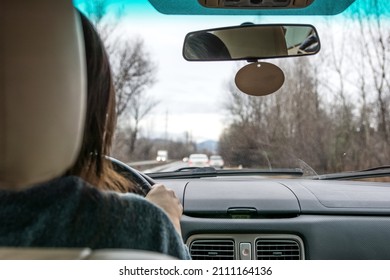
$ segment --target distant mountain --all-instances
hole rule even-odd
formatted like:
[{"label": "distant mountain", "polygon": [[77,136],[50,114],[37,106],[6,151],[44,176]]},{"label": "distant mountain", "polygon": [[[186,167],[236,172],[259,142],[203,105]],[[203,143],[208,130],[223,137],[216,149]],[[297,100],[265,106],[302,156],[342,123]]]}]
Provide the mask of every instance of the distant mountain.
[{"label": "distant mountain", "polygon": [[206,140],[208,141],[205,141],[197,143],[197,149],[199,152],[204,151],[206,151],[213,154],[217,154],[218,152],[218,141],[210,140]]}]

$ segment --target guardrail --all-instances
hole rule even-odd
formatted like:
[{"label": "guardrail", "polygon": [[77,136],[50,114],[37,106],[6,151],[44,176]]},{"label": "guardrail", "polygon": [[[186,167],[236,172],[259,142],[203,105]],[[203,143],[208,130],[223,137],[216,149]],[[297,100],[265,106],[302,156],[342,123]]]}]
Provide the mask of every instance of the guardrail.
[{"label": "guardrail", "polygon": [[150,161],[145,161],[131,162],[125,163],[128,165],[138,170],[142,171],[148,169],[149,169],[160,166],[161,165],[165,165],[171,162],[172,162],[172,160],[164,161],[148,160]]}]

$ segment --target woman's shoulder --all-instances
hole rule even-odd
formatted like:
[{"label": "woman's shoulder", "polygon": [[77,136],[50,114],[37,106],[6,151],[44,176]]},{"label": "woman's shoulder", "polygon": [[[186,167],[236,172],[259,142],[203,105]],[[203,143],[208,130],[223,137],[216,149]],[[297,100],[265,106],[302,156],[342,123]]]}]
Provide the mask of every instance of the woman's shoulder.
[{"label": "woman's shoulder", "polygon": [[164,216],[165,214],[161,209],[148,201],[143,197],[137,194],[131,193],[122,193],[111,191],[102,191],[79,178],[70,176],[65,179],[73,183],[73,188],[72,192],[77,196],[78,203],[85,205],[90,205],[96,209],[105,209],[104,211],[107,215],[111,215],[115,217],[119,214],[118,216],[124,217],[127,215],[134,218],[131,221],[136,222],[136,217],[140,218],[151,215],[155,218],[158,216]]},{"label": "woman's shoulder", "polygon": [[76,193],[75,201],[77,201],[77,209],[79,219],[85,222],[88,221],[96,234],[96,230],[100,231],[99,237],[95,247],[108,248],[128,248],[155,251],[171,255],[181,259],[185,259],[189,258],[188,252],[184,244],[167,215],[161,208],[150,202],[143,197],[137,194],[128,193],[124,194],[115,192],[105,191],[101,191],[78,178],[72,177],[67,179],[75,185],[76,190],[72,190]]},{"label": "woman's shoulder", "polygon": [[117,215],[117,217],[121,217],[126,218],[122,224],[123,228],[128,226],[133,228],[138,226],[142,228],[148,227],[152,230],[161,230],[161,228],[171,227],[171,223],[167,215],[161,208],[150,202],[143,197],[137,194],[130,193],[122,194],[124,193],[109,192],[105,192],[104,197],[113,215]]},{"label": "woman's shoulder", "polygon": [[[180,259],[189,259],[188,251],[182,240],[165,212],[159,207],[139,195],[130,193],[126,194],[122,194],[110,192],[106,192],[105,195],[110,202],[110,213],[113,217],[112,221],[112,226],[116,228],[115,236],[116,234],[115,242],[122,243],[123,247],[128,247],[138,249],[155,251],[171,255]],[[128,237],[130,233],[131,238]]]}]

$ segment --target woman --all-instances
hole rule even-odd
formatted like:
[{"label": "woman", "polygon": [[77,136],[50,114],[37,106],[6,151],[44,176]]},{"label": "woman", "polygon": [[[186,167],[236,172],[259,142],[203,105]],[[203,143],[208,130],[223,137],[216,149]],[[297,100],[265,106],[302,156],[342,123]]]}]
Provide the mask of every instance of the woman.
[{"label": "woman", "polygon": [[[144,191],[134,183],[125,178],[115,171],[110,161],[106,160],[105,156],[110,154],[116,122],[116,116],[115,95],[109,61],[102,42],[94,27],[84,15],[80,13],[85,40],[85,46],[87,61],[87,83],[88,87],[87,102],[87,111],[85,128],[82,146],[77,160],[73,167],[69,170],[68,175],[79,176],[92,185],[104,191],[115,191],[125,193],[136,193],[141,195],[145,195]],[[182,207],[174,192],[161,185],[156,185],[145,198],[164,209],[173,223],[179,234],[181,234],[180,221]],[[169,197],[169,202],[165,201],[163,197]]]},{"label": "woman", "polygon": [[[86,128],[84,141],[78,161],[66,176],[20,191],[0,190],[0,219],[2,223],[0,230],[0,246],[15,247],[86,247],[93,249],[112,248],[137,249],[160,252],[182,259],[188,259],[189,255],[180,235],[180,218],[182,210],[179,200],[175,197],[173,192],[160,185],[153,188],[147,197],[151,202],[136,194],[121,194],[101,190],[115,190],[124,192],[130,190],[136,191],[136,187],[114,172],[109,163],[104,160],[104,155],[109,153],[115,121],[115,103],[108,60],[101,42],[96,32],[86,18],[82,16],[83,27],[87,59],[88,83],[88,108]],[[97,95],[92,93],[102,93]]]}]

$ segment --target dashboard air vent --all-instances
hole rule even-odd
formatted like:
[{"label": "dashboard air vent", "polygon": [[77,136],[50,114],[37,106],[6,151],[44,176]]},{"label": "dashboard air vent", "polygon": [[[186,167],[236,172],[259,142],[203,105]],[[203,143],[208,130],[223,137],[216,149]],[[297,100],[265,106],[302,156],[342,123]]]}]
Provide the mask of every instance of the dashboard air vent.
[{"label": "dashboard air vent", "polygon": [[190,253],[193,260],[234,260],[234,244],[233,240],[196,240],[191,243],[190,248]]},{"label": "dashboard air vent", "polygon": [[258,260],[301,260],[301,250],[300,245],[297,241],[293,240],[275,239],[261,239],[256,241],[256,254]]}]

